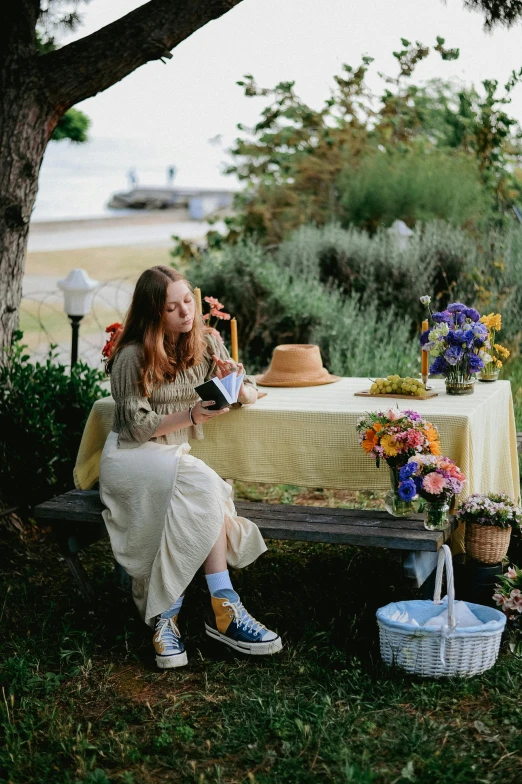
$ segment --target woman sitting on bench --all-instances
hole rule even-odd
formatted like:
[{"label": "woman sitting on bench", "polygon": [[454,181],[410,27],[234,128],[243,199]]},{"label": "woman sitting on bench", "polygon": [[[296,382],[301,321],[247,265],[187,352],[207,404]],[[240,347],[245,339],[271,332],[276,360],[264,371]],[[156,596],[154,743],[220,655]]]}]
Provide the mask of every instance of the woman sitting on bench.
[{"label": "woman sitting on bench", "polygon": [[[163,265],[144,270],[137,283],[130,308],[107,365],[116,407],[114,423],[103,450],[100,467],[100,497],[107,509],[103,513],[115,558],[132,577],[133,597],[146,623],[155,627],[153,642],[159,668],[172,668],[188,663],[177,622],[185,591],[199,567],[204,565],[213,612],[205,625],[207,635],[247,654],[273,654],[282,649],[281,638],[253,618],[243,606],[230,581],[226,563],[242,569],[267,549],[257,525],[237,515],[231,496],[231,487],[203,462],[189,454],[188,438],[203,438],[202,426],[213,418],[227,413],[230,409],[208,410],[214,401],[201,401],[193,388],[214,376],[222,377],[243,367],[233,362],[220,339],[215,337],[195,312],[195,299],[189,284],[179,272]],[[253,403],[258,399],[254,380],[246,378],[239,392],[239,403]]]}]

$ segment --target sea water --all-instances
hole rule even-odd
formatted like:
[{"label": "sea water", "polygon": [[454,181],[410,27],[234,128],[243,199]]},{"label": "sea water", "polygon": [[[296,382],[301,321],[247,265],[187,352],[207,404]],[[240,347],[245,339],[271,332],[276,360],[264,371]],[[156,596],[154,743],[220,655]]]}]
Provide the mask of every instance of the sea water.
[{"label": "sea water", "polygon": [[109,215],[117,215],[118,211],[107,209],[107,203],[114,192],[130,190],[131,186],[129,172],[135,172],[138,185],[163,187],[168,184],[167,170],[172,166],[177,167],[173,186],[235,189],[236,184],[233,178],[222,175],[224,153],[209,144],[202,154],[187,150],[185,155],[176,154],[174,146],[163,138],[158,140],[94,138],[85,143],[76,144],[66,140],[49,143],[40,172],[39,189],[32,220],[39,221],[103,217]]}]

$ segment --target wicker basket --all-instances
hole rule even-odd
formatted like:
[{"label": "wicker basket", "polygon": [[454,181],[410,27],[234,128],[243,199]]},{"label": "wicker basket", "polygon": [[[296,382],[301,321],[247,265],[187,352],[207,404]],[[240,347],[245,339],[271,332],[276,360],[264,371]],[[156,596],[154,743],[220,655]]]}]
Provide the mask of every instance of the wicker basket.
[{"label": "wicker basket", "polygon": [[[484,672],[493,666],[497,658],[502,634],[506,621],[505,615],[496,609],[467,602],[468,607],[483,624],[478,626],[460,628],[456,626],[454,610],[455,597],[451,551],[444,544],[439,553],[434,601],[416,600],[393,603],[377,610],[381,655],[386,664],[395,665],[412,674],[433,678],[457,676],[468,677]],[[407,611],[410,618],[420,624],[441,612],[441,605],[447,605],[449,625],[440,627],[417,625],[410,623],[401,623],[391,618],[397,610]],[[440,601],[444,561],[446,565],[448,596]]]},{"label": "wicker basket", "polygon": [[465,548],[466,552],[472,559],[487,564],[495,564],[500,562],[506,555],[508,550],[511,534],[511,527],[506,528],[502,528],[498,526],[486,526],[470,522],[466,523],[465,538]]}]

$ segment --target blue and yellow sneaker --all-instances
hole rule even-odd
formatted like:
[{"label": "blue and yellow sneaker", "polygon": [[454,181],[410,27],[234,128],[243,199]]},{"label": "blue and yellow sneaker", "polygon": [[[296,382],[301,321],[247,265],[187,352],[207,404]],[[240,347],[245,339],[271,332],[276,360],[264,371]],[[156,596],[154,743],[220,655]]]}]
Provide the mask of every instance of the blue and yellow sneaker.
[{"label": "blue and yellow sneaker", "polygon": [[155,629],[153,640],[154,647],[156,651],[156,663],[159,668],[163,669],[179,667],[188,664],[187,656],[177,624],[178,614],[171,617],[166,617],[158,616]]},{"label": "blue and yellow sneaker", "polygon": [[269,630],[249,614],[243,606],[237,593],[230,589],[221,589],[211,596],[214,618],[205,625],[207,635],[216,640],[224,643],[237,651],[252,655],[269,655],[279,652],[282,648],[282,638],[274,632]]}]

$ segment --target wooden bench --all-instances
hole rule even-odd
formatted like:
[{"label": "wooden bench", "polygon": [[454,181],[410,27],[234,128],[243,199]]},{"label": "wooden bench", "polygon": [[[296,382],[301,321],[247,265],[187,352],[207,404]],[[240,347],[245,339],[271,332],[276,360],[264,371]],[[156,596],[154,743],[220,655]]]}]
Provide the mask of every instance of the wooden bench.
[{"label": "wooden bench", "polygon": [[[420,516],[409,518],[393,518],[388,512],[285,505],[238,501],[236,507],[238,514],[248,518],[258,525],[265,539],[291,540],[355,545],[359,546],[388,548],[400,554],[406,574],[419,587],[426,583],[436,567],[437,551],[449,537],[455,526],[453,518],[445,531],[426,531]],[[51,526],[57,543],[83,597],[88,601],[94,600],[93,588],[78,556],[79,551],[86,546],[108,535],[102,516],[103,507],[97,490],[74,490],[38,505],[33,512],[38,523]],[[126,572],[117,567],[121,582],[125,583]]]}]

